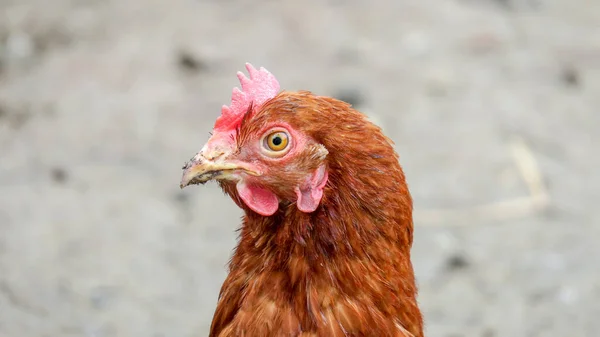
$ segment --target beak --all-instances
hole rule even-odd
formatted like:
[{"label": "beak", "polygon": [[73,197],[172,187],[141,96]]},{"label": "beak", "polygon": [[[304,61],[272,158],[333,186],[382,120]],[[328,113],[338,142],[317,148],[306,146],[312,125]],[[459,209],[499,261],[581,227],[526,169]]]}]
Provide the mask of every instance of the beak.
[{"label": "beak", "polygon": [[183,173],[180,185],[182,189],[188,185],[199,184],[204,184],[211,180],[239,180],[242,172],[258,177],[260,173],[250,167],[246,163],[237,161],[228,161],[222,153],[216,156],[210,155],[205,155],[202,151],[183,166]]}]

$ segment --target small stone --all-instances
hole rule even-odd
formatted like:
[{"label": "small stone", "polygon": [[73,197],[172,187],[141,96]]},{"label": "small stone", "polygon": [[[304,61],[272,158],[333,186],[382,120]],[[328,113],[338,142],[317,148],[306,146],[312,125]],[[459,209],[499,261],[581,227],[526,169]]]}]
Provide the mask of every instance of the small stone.
[{"label": "small stone", "polygon": [[56,182],[61,184],[65,182],[68,178],[68,175],[66,171],[62,168],[58,167],[51,169],[51,176],[52,180]]},{"label": "small stone", "polygon": [[365,101],[364,97],[358,89],[354,88],[342,88],[333,96],[338,99],[345,102],[350,104],[354,107],[358,107],[362,105]]},{"label": "small stone", "polygon": [[180,51],[178,55],[178,64],[181,69],[185,71],[195,73],[206,69],[207,65],[190,52],[184,51]]},{"label": "small stone", "polygon": [[570,66],[563,68],[561,74],[561,79],[563,83],[567,86],[574,87],[578,87],[580,84],[580,76],[578,70],[573,67]]},{"label": "small stone", "polygon": [[189,195],[183,192],[179,192],[174,195],[174,198],[176,202],[184,204],[188,202],[189,200]]},{"label": "small stone", "polygon": [[465,256],[458,254],[452,254],[446,261],[446,266],[448,270],[453,271],[460,270],[464,269],[468,267],[470,263],[469,262],[466,258]]}]

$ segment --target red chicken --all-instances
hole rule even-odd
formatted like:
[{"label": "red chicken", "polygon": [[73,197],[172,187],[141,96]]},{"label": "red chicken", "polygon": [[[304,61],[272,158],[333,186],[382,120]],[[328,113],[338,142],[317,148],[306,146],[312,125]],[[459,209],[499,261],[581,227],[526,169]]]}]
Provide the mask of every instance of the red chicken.
[{"label": "red chicken", "polygon": [[227,194],[245,211],[238,245],[230,262],[229,273],[222,287],[210,332],[213,337],[238,336],[423,336],[423,321],[416,299],[417,291],[410,256],[413,235],[412,200],[391,141],[374,125],[348,104],[332,98],[313,95],[310,91],[280,92],[278,81],[264,68],[257,70],[247,63],[250,79],[238,72],[242,90],[234,88],[231,106],[224,106],[208,142],[184,167],[181,187],[216,180]]}]

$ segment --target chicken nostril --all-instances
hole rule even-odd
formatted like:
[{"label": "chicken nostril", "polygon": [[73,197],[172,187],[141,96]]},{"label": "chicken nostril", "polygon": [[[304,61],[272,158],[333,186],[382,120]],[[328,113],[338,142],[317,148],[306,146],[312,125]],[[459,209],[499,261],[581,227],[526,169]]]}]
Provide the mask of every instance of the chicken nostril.
[{"label": "chicken nostril", "polygon": [[223,156],[224,152],[224,151],[217,150],[206,154],[203,153],[204,158],[205,158],[208,160],[213,160],[217,159],[222,156]]}]

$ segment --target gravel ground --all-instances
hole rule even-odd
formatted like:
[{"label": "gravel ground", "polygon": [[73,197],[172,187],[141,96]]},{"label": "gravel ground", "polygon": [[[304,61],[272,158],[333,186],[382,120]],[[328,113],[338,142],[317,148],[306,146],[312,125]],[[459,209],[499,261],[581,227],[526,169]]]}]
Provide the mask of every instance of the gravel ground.
[{"label": "gravel ground", "polygon": [[[600,2],[587,0],[450,0],[308,1],[75,0],[0,0],[0,337],[59,336],[117,336],[186,337],[206,335],[242,214],[214,185],[179,191],[180,165],[204,145],[213,122],[237,81],[234,73],[247,61],[269,68],[287,90],[304,89],[349,100],[381,125],[396,143],[415,199],[417,229],[413,253],[428,336],[529,336],[600,336],[600,247],[595,244],[600,235],[600,178],[598,174],[600,135]],[[522,137],[537,161],[551,201],[547,207],[520,214],[501,210],[494,213],[472,214],[471,207],[527,196],[529,192],[512,159],[509,144],[514,137]],[[457,213],[436,210],[458,209]]]}]

